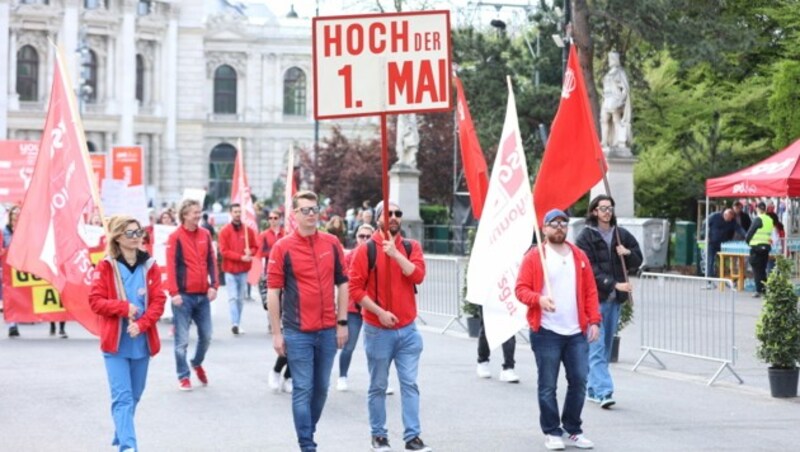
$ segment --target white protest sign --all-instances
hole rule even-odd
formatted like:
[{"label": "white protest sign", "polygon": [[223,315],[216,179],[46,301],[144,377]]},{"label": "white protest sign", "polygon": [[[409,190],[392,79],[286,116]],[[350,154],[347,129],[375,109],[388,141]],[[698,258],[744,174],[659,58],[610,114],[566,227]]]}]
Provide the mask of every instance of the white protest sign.
[{"label": "white protest sign", "polygon": [[314,69],[314,110],[316,119],[322,119],[374,115],[384,113],[405,113],[449,110],[451,101],[451,55],[449,11],[421,11],[415,12],[350,16],[318,17],[313,19],[312,34]]},{"label": "white protest sign", "polygon": [[206,194],[206,190],[203,189],[185,188],[183,192],[182,200],[190,199],[195,200],[199,202],[202,208],[205,198]]}]

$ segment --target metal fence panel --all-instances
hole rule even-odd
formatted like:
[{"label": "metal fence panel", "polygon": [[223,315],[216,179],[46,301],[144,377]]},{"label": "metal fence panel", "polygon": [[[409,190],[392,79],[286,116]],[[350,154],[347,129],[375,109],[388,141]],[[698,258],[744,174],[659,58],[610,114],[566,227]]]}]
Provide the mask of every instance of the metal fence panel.
[{"label": "metal fence panel", "polygon": [[711,385],[726,367],[742,383],[741,379],[731,367],[736,361],[736,350],[734,324],[735,318],[735,291],[731,282],[725,279],[697,277],[646,272],[641,274],[635,295],[637,301],[636,320],[641,330],[641,346],[644,351],[634,367],[634,372],[647,356],[651,356],[665,369],[663,362],[656,357],[655,353],[659,352],[719,362],[721,366],[707,384]]},{"label": "metal fence panel", "polygon": [[462,315],[462,296],[464,285],[466,258],[454,256],[438,256],[425,254],[426,274],[424,282],[418,287],[417,302],[420,319],[425,323],[423,316],[428,315],[445,317],[448,321],[442,332],[446,331],[456,322],[466,329],[461,321]]}]

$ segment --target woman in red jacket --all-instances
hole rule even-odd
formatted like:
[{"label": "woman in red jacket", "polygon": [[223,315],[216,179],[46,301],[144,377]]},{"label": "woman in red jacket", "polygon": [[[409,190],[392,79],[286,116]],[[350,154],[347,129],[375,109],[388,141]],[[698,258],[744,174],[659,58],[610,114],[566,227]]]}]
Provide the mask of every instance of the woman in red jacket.
[{"label": "woman in red jacket", "polygon": [[139,248],[145,231],[135,218],[120,215],[112,217],[109,222],[106,257],[99,262],[95,271],[89,301],[92,310],[100,316],[101,344],[111,392],[111,408],[115,429],[112,445],[118,446],[120,451],[138,450],[133,419],[136,408],[144,389],[150,357],[160,352],[160,342],[156,324],[163,311],[166,297],[161,285],[161,271],[153,258]]}]

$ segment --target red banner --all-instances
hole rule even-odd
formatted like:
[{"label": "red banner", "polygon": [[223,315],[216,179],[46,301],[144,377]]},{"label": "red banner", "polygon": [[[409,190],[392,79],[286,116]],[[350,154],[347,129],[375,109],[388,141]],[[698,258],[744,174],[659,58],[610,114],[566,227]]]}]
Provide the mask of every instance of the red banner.
[{"label": "red banner", "polygon": [[133,147],[116,147],[112,148],[111,156],[112,168],[112,178],[116,180],[125,180],[129,186],[137,186],[143,184],[144,164],[143,148],[135,146]]},{"label": "red banner", "polygon": [[0,203],[20,204],[29,185],[38,152],[39,143],[35,141],[0,141]]},{"label": "red banner", "polygon": [[94,154],[90,154],[92,168],[98,187],[102,187],[102,182],[106,176],[106,168],[107,154]]}]

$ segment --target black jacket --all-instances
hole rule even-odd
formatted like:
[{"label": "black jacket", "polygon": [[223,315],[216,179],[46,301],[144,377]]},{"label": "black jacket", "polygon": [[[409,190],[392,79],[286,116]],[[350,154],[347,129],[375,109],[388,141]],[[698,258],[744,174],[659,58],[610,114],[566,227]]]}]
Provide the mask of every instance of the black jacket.
[{"label": "black jacket", "polygon": [[[608,246],[598,230],[587,222],[587,226],[580,233],[575,243],[588,257],[594,273],[599,297],[601,302],[607,300],[613,291],[616,283],[625,281],[625,277],[620,260],[616,252],[612,254]],[[617,226],[622,245],[632,253],[625,257],[625,263],[629,272],[635,272],[643,262],[642,252],[637,241],[631,233],[625,229]],[[616,301],[620,303],[628,300],[628,294],[623,292],[617,292]],[[613,234],[611,249],[615,249],[618,243],[616,233]]]}]

